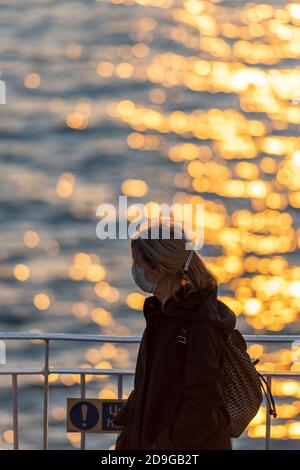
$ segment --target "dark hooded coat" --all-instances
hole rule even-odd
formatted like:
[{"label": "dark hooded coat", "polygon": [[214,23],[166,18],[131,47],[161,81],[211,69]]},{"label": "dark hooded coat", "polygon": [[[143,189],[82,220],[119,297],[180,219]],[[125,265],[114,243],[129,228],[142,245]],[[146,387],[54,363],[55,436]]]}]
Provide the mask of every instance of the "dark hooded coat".
[{"label": "dark hooded coat", "polygon": [[168,298],[163,307],[157,296],[151,296],[145,299],[143,310],[146,321],[146,326],[141,341],[135,370],[134,387],[127,400],[119,410],[113,422],[123,427],[116,441],[115,450],[161,449],[166,450],[181,450],[188,449],[203,450],[232,449],[229,428],[229,417],[224,405],[223,384],[223,367],[225,332],[234,329],[236,322],[235,314],[229,307],[217,298],[217,287],[185,294],[182,286],[174,296]]}]

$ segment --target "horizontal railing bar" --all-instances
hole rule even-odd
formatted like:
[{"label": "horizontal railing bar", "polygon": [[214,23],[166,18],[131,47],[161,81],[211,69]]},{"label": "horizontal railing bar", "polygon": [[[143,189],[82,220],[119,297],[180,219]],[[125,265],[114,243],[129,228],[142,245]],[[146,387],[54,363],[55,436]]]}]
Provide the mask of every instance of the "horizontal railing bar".
[{"label": "horizontal railing bar", "polygon": [[280,372],[275,371],[273,372],[267,371],[263,371],[259,370],[259,373],[266,377],[278,378],[295,377],[299,377],[300,379],[300,371]]},{"label": "horizontal railing bar", "polygon": [[123,336],[101,335],[75,334],[53,333],[0,333],[0,340],[39,340],[64,341],[68,341],[101,342],[110,342],[133,343],[139,343],[141,340],[141,336]]},{"label": "horizontal railing bar", "polygon": [[6,367],[4,366],[0,366],[0,371],[0,375],[10,375],[14,374],[19,375],[44,375],[44,370],[42,369],[2,369],[1,367]]},{"label": "horizontal railing bar", "polygon": [[[135,371],[132,369],[105,369],[83,368],[50,368],[47,375],[56,374],[78,374],[101,375],[119,375],[117,374],[132,375]],[[0,369],[0,375],[9,375],[13,374],[20,375],[45,375],[44,369]]]},{"label": "horizontal railing bar", "polygon": [[[57,375],[71,374],[78,375],[82,374],[91,375],[112,375],[110,376],[119,375],[133,375],[136,371],[132,369],[104,369],[82,368],[50,368],[48,374],[48,375],[59,374]],[[40,375],[44,376],[45,374],[44,369],[0,369],[0,375],[10,375],[14,374],[19,375]],[[264,375],[266,377],[272,377],[276,378],[281,377],[300,377],[300,371],[265,371],[259,370],[260,374]]]},{"label": "horizontal railing bar", "polygon": [[[125,336],[103,335],[76,334],[54,333],[11,333],[0,333],[0,340],[36,340],[67,341],[100,342],[109,342],[132,343],[140,343],[142,336]],[[275,343],[300,341],[300,335],[243,335],[247,342],[260,342]]]},{"label": "horizontal railing bar", "polygon": [[289,342],[300,341],[300,335],[243,335],[243,338],[244,336],[246,342],[259,342],[274,343]]},{"label": "horizontal railing bar", "polygon": [[113,375],[120,374],[129,375],[134,374],[135,371],[132,369],[104,369],[84,368],[50,368],[51,374],[84,374],[89,375],[87,374],[102,375]]}]

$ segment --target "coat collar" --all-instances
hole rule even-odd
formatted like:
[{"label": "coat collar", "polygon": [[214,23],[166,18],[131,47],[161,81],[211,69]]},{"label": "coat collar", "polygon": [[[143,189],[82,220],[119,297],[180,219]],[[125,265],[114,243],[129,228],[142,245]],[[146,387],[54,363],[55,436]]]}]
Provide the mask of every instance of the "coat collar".
[{"label": "coat collar", "polygon": [[187,314],[186,311],[188,310],[191,315],[195,307],[200,307],[205,301],[207,297],[212,296],[216,299],[217,293],[217,287],[204,290],[200,290],[192,292],[185,296],[185,291],[183,286],[176,291],[176,298],[174,294],[166,300],[163,308],[159,299],[154,295],[150,296],[145,299],[143,311],[144,315],[147,321],[152,315],[158,314],[162,314],[179,317],[185,316],[186,318]]},{"label": "coat collar", "polygon": [[157,315],[165,315],[180,318],[180,317],[192,321],[208,323],[229,330],[234,329],[236,322],[236,317],[233,311],[225,304],[218,299],[218,285],[204,290],[193,291],[186,295],[184,287],[181,287],[176,293],[176,298],[174,295],[168,298],[163,307],[159,299],[154,295],[147,297],[144,302],[143,311],[147,324],[149,319]]}]

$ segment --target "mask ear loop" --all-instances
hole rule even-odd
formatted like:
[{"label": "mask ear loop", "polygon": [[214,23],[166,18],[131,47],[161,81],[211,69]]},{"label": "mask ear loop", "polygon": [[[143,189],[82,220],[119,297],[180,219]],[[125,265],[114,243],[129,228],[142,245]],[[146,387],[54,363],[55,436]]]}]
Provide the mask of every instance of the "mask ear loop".
[{"label": "mask ear loop", "polygon": [[193,254],[193,250],[190,250],[190,252],[185,262],[181,268],[181,271],[183,275],[184,279],[189,281],[193,284],[191,280],[190,278],[189,280],[188,274],[187,276],[189,265],[190,264]]},{"label": "mask ear loop", "polygon": [[190,252],[184,264],[181,269],[183,273],[187,273],[188,271],[189,265],[191,261],[193,254],[193,250],[190,250]]}]

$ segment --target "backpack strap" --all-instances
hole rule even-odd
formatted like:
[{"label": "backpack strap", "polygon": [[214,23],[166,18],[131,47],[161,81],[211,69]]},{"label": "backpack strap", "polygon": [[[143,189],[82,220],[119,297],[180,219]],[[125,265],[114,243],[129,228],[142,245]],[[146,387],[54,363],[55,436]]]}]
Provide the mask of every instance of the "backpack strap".
[{"label": "backpack strap", "polygon": [[[273,416],[275,419],[277,416],[277,415],[275,403],[271,390],[267,381],[263,376],[262,374],[261,374],[257,371],[258,374],[261,382],[261,386],[265,395],[269,408],[268,410],[269,414]],[[266,387],[266,389],[265,390],[264,383]]]}]

